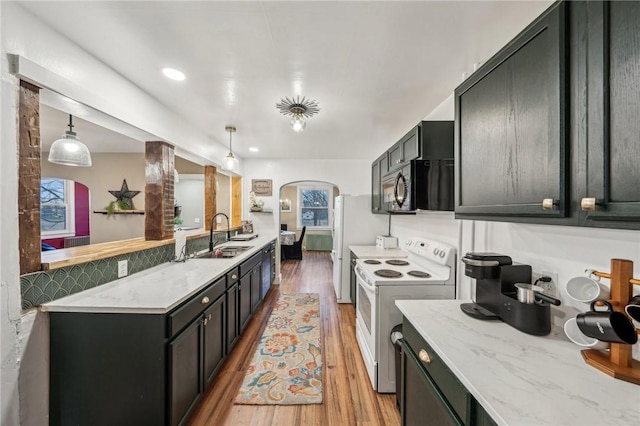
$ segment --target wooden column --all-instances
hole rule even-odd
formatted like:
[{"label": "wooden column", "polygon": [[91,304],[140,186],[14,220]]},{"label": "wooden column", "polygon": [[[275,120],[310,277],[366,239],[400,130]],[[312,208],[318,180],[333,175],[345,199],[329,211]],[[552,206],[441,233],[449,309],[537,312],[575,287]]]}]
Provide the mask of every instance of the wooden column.
[{"label": "wooden column", "polygon": [[145,240],[161,240],[173,238],[174,231],[174,170],[175,166],[174,147],[166,142],[153,141],[145,143],[145,177],[146,181],[145,188]]},{"label": "wooden column", "polygon": [[39,88],[26,82],[20,81],[18,114],[19,118],[19,127],[18,150],[19,154],[18,175],[18,198],[19,232],[20,275],[40,270],[41,262],[40,198],[41,157],[39,114]]},{"label": "wooden column", "polygon": [[[217,169],[213,166],[205,166],[204,171],[204,195],[205,221],[204,226],[205,230],[210,230],[212,218],[217,212],[216,198],[217,196],[216,190],[217,174]],[[214,228],[215,230],[215,223]]]},{"label": "wooden column", "polygon": [[241,185],[242,179],[241,177],[232,176],[231,205],[231,222],[233,227],[241,226],[241,214],[242,204],[241,199],[242,189]]}]

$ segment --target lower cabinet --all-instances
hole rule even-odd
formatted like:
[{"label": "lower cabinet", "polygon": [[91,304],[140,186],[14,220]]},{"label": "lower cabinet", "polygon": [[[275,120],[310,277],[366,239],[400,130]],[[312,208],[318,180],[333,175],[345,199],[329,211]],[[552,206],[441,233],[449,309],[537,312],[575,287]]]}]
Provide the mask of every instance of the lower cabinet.
[{"label": "lower cabinet", "polygon": [[184,425],[193,409],[217,373],[251,315],[262,299],[262,251],[237,267],[233,268],[167,314],[129,313],[50,312],[50,426],[74,424],[98,426],[129,425]]},{"label": "lower cabinet", "polygon": [[240,312],[239,308],[240,298],[240,282],[238,279],[238,273],[236,269],[234,272],[227,274],[227,294],[226,292],[227,301],[226,305],[227,311],[226,320],[227,318],[227,333],[226,337],[227,345],[227,353],[229,352],[238,339],[240,332],[239,314]]},{"label": "lower cabinet", "polygon": [[417,425],[423,426],[428,425],[438,426],[443,425],[473,425],[490,426],[495,424],[482,407],[459,381],[410,323],[405,318],[403,325],[404,344],[402,354],[402,403],[401,407],[402,425],[410,426]]},{"label": "lower cabinet", "polygon": [[356,307],[356,279],[355,268],[356,262],[358,258],[351,250],[350,253],[350,295],[353,306]]},{"label": "lower cabinet", "polygon": [[239,287],[238,315],[239,319],[239,330],[241,333],[244,329],[250,317],[251,311],[251,273],[249,272],[240,278]]},{"label": "lower cabinet", "polygon": [[199,399],[202,393],[202,358],[203,348],[202,333],[203,323],[199,319],[186,329],[169,344],[170,382],[171,383],[169,400],[170,418],[170,425],[180,424],[182,420]]}]

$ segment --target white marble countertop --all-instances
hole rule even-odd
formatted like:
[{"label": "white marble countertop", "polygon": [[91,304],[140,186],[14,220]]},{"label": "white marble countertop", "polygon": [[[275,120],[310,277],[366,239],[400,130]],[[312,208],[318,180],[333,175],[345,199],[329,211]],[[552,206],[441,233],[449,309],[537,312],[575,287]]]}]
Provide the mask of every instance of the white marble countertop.
[{"label": "white marble countertop", "polygon": [[409,255],[407,252],[399,248],[389,249],[380,248],[374,245],[373,246],[351,245],[350,244],[349,249],[359,258],[405,258]]},{"label": "white marble countertop", "polygon": [[210,283],[255,254],[268,243],[276,238],[276,234],[262,233],[258,237],[249,241],[230,242],[217,246],[252,246],[252,248],[232,258],[200,259],[191,258],[185,262],[165,263],[123,278],[41,305],[41,310],[45,312],[84,312],[107,313],[139,313],[162,314],[167,313]]},{"label": "white marble countertop", "polygon": [[555,330],[549,336],[541,337],[528,335],[502,322],[476,320],[464,314],[459,307],[463,300],[404,300],[395,302],[399,309],[493,419],[500,425],[617,425],[640,425],[640,386],[615,379],[586,364],[581,356],[580,349]]}]

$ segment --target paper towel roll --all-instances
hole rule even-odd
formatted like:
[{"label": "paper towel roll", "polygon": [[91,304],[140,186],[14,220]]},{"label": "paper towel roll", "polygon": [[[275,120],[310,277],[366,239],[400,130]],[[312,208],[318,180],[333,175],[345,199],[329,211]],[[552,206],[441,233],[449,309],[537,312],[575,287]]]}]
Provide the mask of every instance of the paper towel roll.
[{"label": "paper towel roll", "polygon": [[180,260],[183,253],[183,248],[185,247],[186,243],[186,231],[180,230],[174,232],[175,244],[175,257]]}]

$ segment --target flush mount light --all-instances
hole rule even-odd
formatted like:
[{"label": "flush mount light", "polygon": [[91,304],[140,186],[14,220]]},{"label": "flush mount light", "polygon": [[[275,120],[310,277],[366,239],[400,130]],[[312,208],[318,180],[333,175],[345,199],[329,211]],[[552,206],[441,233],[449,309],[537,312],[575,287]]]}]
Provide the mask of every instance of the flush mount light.
[{"label": "flush mount light", "polygon": [[225,131],[229,132],[229,152],[227,156],[222,160],[222,166],[221,166],[223,170],[232,171],[236,171],[239,166],[239,161],[235,157],[232,151],[232,133],[236,131],[236,127],[231,125],[225,126]]},{"label": "flush mount light", "polygon": [[178,70],[171,68],[163,68],[162,71],[165,76],[170,79],[178,81],[184,81],[186,77],[184,73]]},{"label": "flush mount light", "polygon": [[49,152],[48,161],[52,163],[69,166],[90,167],[92,164],[91,156],[88,148],[77,138],[77,134],[73,130],[72,117],[70,114],[69,119],[69,130],[65,132],[61,139],[54,141]]},{"label": "flush mount light", "polygon": [[256,147],[250,147],[248,148],[250,152],[259,152],[259,149]]},{"label": "flush mount light", "polygon": [[276,108],[278,108],[283,115],[292,115],[291,124],[294,131],[299,132],[303,132],[306,126],[305,117],[310,117],[319,112],[318,103],[314,100],[309,100],[304,97],[301,100],[298,95],[295,99],[286,97],[276,104]]}]

